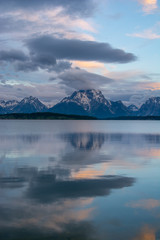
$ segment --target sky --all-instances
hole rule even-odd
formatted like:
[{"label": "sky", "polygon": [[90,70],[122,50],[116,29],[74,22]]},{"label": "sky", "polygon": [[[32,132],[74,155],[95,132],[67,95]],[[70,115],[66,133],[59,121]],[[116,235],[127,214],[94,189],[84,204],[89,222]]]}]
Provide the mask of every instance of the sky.
[{"label": "sky", "polygon": [[51,106],[55,104],[74,91],[81,89],[100,89],[106,98],[114,101],[121,100],[127,105],[134,104],[139,106],[150,97],[160,96],[160,70],[159,66],[160,60],[160,0],[50,0],[0,0],[0,95],[0,99],[8,100],[13,99],[20,100],[25,97],[30,96],[38,97],[44,103]]}]

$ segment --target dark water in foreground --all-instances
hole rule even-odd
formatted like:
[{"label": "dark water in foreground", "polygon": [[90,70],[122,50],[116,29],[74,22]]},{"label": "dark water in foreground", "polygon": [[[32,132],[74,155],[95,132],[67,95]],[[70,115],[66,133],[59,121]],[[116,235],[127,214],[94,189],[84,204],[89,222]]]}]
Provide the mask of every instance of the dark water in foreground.
[{"label": "dark water in foreground", "polygon": [[142,240],[156,240],[160,238],[160,121],[35,121],[8,121],[0,121],[0,240],[39,240],[43,239],[48,240]]}]

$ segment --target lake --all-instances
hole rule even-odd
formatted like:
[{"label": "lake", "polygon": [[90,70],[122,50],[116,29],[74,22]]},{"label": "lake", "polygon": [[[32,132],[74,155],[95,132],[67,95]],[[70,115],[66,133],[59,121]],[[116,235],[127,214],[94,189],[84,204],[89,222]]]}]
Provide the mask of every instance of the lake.
[{"label": "lake", "polygon": [[23,120],[0,120],[0,240],[7,240],[121,240],[160,240],[160,121],[67,121]]}]

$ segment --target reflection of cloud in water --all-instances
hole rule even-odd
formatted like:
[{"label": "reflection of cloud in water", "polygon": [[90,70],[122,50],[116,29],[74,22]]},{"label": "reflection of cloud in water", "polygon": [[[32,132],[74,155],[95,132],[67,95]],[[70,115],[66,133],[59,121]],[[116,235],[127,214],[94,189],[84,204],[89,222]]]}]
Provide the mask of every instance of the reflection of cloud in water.
[{"label": "reflection of cloud in water", "polygon": [[56,231],[53,229],[41,227],[34,227],[33,229],[33,224],[22,227],[7,227],[0,229],[0,235],[1,239],[10,240],[61,240],[96,240],[98,239],[98,235],[96,233],[95,226],[90,223],[86,221],[76,222],[72,221],[70,222],[65,224],[60,227],[64,228],[60,231]]},{"label": "reflection of cloud in water", "polygon": [[156,237],[156,231],[153,227],[149,226],[144,226],[141,231],[138,235],[139,236],[134,237],[133,240],[158,240]]},{"label": "reflection of cloud in water", "polygon": [[[15,135],[16,131],[7,136],[0,136],[0,151],[1,155],[0,164],[0,191],[1,196],[0,203],[0,239],[5,240],[24,240],[24,235],[27,239],[68,240],[89,240],[93,239],[97,240],[122,240],[126,239],[139,240],[148,240],[156,239],[156,232],[160,229],[156,224],[159,217],[159,195],[153,196],[152,185],[153,187],[153,179],[146,181],[148,182],[140,185],[138,180],[133,188],[129,188],[134,184],[135,179],[130,177],[136,175],[137,178],[143,179],[150,170],[154,172],[154,161],[150,161],[155,157],[160,157],[159,145],[160,141],[160,134],[133,134],[93,132],[89,129],[90,132],[76,133],[68,128],[72,133],[59,134],[59,130],[50,132],[47,125],[47,132],[42,130],[39,136],[39,130],[31,132],[22,131]],[[135,202],[135,194],[139,194],[136,199],[141,199],[141,193],[146,193],[147,199]],[[154,226],[146,228],[142,225],[146,223]],[[137,171],[138,166],[143,169]],[[150,165],[145,166],[148,160]],[[92,127],[95,132],[96,128]],[[158,161],[156,163],[158,167]]]},{"label": "reflection of cloud in water", "polygon": [[55,175],[45,174],[39,173],[38,176],[30,181],[29,187],[27,191],[27,197],[34,199],[41,202],[47,202],[58,201],[61,199],[71,198],[92,197],[109,195],[111,190],[114,189],[118,189],[126,187],[132,186],[134,182],[134,179],[129,177],[113,176],[102,176],[98,178],[92,179],[75,179],[57,180]]},{"label": "reflection of cloud in water", "polygon": [[106,163],[102,163],[98,169],[94,169],[93,166],[91,167],[84,168],[79,170],[73,171],[72,172],[72,176],[74,179],[78,178],[76,179],[85,179],[83,178],[87,179],[94,178],[101,176],[106,174],[105,173],[108,167],[108,164]]},{"label": "reflection of cloud in water", "polygon": [[[4,188],[8,188],[8,184],[10,184],[12,188],[20,187],[20,184],[27,183],[26,193],[26,197],[33,199],[39,202],[51,202],[58,201],[61,199],[67,199],[87,197],[93,197],[109,195],[112,189],[118,189],[126,187],[132,186],[134,182],[134,179],[130,177],[116,176],[100,176],[96,178],[88,179],[82,178],[80,179],[64,177],[64,169],[62,173],[56,170],[39,171],[33,168],[29,169],[25,172],[22,168],[22,172],[18,170],[17,172],[17,176],[15,177],[0,178],[0,186]],[[20,176],[23,175],[23,178]],[[18,181],[18,186],[17,184]]]},{"label": "reflection of cloud in water", "polygon": [[[67,154],[74,149],[76,151],[72,154],[77,154],[77,160],[80,156],[83,163],[83,157],[85,152],[92,153],[93,159],[95,154],[100,154],[99,158],[102,159],[101,157],[104,153],[103,150],[107,150],[110,156],[109,158],[112,159],[112,152],[110,155],[110,150],[118,149],[114,151],[114,155],[123,149],[125,155],[132,151],[136,152],[140,151],[144,149],[155,148],[159,147],[160,141],[160,135],[156,134],[134,134],[98,133],[92,132],[94,133],[75,133],[61,134],[59,139],[59,135],[55,134],[40,134],[42,135],[34,134],[25,134],[0,136],[0,150],[2,157],[1,162],[6,155],[6,158],[21,158],[22,156],[27,157],[38,155],[42,156],[46,155],[52,159],[56,159],[58,155],[60,156],[65,150]],[[67,160],[70,156],[66,156]],[[103,162],[105,160],[103,155]],[[70,143],[69,145],[66,143]],[[106,160],[108,160],[107,156]]]},{"label": "reflection of cloud in water", "polygon": [[[78,222],[88,219],[94,210],[90,206],[92,199],[81,199],[77,200],[68,200],[63,201],[59,204],[55,203],[42,205],[44,204],[30,203],[24,200],[20,201],[17,205],[16,201],[12,201],[8,206],[5,204],[0,207],[0,222],[2,227],[10,226],[15,227],[22,228],[28,225],[29,227],[31,224],[35,227],[41,227],[60,231],[63,225],[73,221]],[[45,222],[44,219],[44,214],[45,216]]]},{"label": "reflection of cloud in water", "polygon": [[71,152],[65,154],[61,159],[60,162],[64,164],[64,165],[68,165],[73,168],[75,167],[79,167],[78,168],[83,166],[92,165],[99,163],[101,163],[112,160],[112,157],[105,154],[95,153],[91,151],[88,152],[84,151],[77,151],[79,150]]},{"label": "reflection of cloud in water", "polygon": [[142,199],[140,200],[128,203],[126,206],[133,208],[139,208],[149,210],[160,207],[160,200],[154,199]]}]

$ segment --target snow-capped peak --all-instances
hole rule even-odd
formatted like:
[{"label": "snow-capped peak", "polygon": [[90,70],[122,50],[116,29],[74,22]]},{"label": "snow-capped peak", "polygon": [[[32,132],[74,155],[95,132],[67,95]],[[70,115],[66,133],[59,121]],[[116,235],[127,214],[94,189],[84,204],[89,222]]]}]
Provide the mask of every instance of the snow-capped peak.
[{"label": "snow-capped peak", "polygon": [[128,106],[128,110],[130,111],[134,111],[132,112],[138,111],[138,107],[136,105],[132,104]]},{"label": "snow-capped peak", "polygon": [[14,100],[10,100],[6,101],[4,100],[0,100],[0,106],[4,108],[13,107],[17,105],[18,103],[18,101]]},{"label": "snow-capped peak", "polygon": [[151,97],[153,98],[149,98],[146,102],[148,104],[152,103],[156,104],[160,104],[160,97]]},{"label": "snow-capped peak", "polygon": [[31,97],[25,97],[25,98],[21,100],[21,102],[26,103],[32,103],[36,101],[39,101],[38,98],[30,96]]},{"label": "snow-capped peak", "polygon": [[87,89],[89,90],[83,90],[75,91],[71,96],[64,98],[61,102],[61,103],[66,102],[74,102],[79,105],[83,107],[84,109],[88,111],[90,110],[92,105],[96,103],[102,103],[107,105],[111,103],[110,102],[106,100],[101,91],[99,90],[91,89]]},{"label": "snow-capped peak", "polygon": [[7,103],[3,100],[0,100],[0,105],[1,107],[5,107],[5,103]]}]

